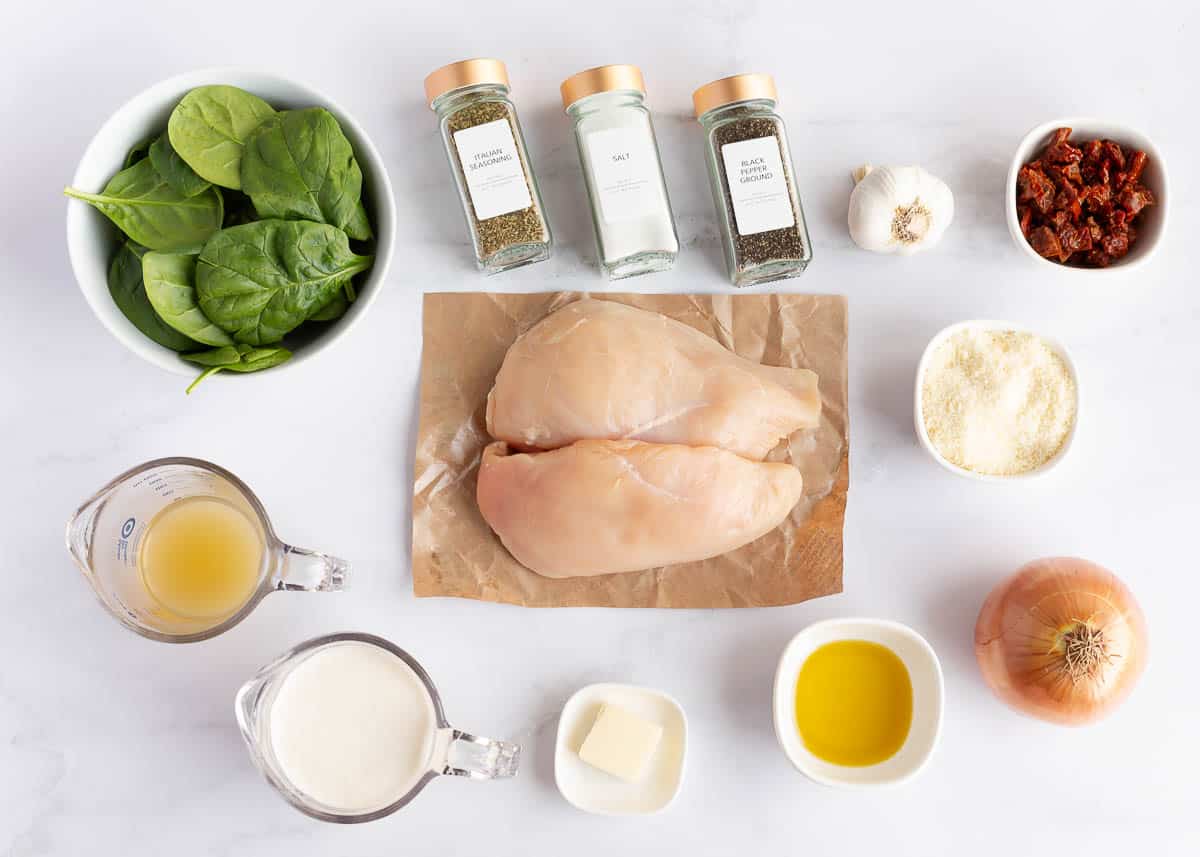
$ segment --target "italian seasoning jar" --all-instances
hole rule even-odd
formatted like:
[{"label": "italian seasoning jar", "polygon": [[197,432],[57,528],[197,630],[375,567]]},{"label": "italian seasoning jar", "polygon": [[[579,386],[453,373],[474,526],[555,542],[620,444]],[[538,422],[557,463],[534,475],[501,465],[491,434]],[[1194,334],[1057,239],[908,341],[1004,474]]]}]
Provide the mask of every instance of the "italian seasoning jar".
[{"label": "italian seasoning jar", "polygon": [[796,276],[804,271],[812,258],[810,242],[794,180],[792,161],[783,120],[776,111],[777,93],[773,79],[767,74],[744,74],[717,80],[697,89],[693,96],[695,114],[706,134],[706,153],[713,193],[731,279],[739,287]]},{"label": "italian seasoning jar", "polygon": [[670,269],[678,254],[679,244],[651,119],[645,103],[645,85],[639,68],[631,65],[608,65],[581,72],[565,80],[560,87],[564,109],[572,119],[591,210],[601,267],[610,278],[616,279]]},{"label": "italian seasoning jar", "polygon": [[509,97],[509,82],[505,65],[496,59],[473,59],[449,64],[432,72],[423,82],[429,105],[436,112],[480,268],[490,274],[549,258],[552,239],[514,105]]}]

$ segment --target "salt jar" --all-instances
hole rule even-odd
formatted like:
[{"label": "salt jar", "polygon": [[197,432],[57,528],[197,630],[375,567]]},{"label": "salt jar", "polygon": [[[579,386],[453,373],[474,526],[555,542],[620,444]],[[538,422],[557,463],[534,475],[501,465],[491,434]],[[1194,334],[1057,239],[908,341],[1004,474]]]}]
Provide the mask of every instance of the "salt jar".
[{"label": "salt jar", "polygon": [[767,74],[742,74],[714,81],[696,90],[693,96],[695,115],[706,133],[706,152],[713,194],[731,280],[735,286],[744,286],[796,276],[804,271],[812,258],[811,246],[793,176],[794,171],[784,123],[776,111],[777,93],[773,79]]},{"label": "salt jar", "polygon": [[591,209],[601,267],[610,278],[617,279],[671,268],[677,256],[679,245],[652,123],[645,101],[645,85],[639,68],[632,65],[608,65],[580,72],[566,79],[560,87],[564,109],[572,119]]},{"label": "salt jar", "polygon": [[470,59],[443,66],[426,77],[423,87],[430,106],[437,114],[448,158],[471,234],[478,267],[490,274],[549,258],[552,238],[513,102],[509,96],[509,81],[505,64],[495,59]]}]

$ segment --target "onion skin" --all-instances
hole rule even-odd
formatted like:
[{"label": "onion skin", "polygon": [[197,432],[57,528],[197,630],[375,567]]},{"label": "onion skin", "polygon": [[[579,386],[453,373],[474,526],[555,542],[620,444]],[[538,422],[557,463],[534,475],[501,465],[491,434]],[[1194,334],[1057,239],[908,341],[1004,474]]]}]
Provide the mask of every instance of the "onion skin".
[{"label": "onion skin", "polygon": [[[984,601],[975,628],[975,648],[977,660],[987,684],[1002,701],[1025,714],[1058,724],[1076,726],[1094,722],[1115,710],[1129,696],[1149,657],[1145,617],[1131,592],[1110,570],[1079,558],[1044,558],[1029,563],[999,584]],[[1078,658],[1069,659],[1065,651],[1069,642],[1073,654],[1099,655],[1081,667]]]}]

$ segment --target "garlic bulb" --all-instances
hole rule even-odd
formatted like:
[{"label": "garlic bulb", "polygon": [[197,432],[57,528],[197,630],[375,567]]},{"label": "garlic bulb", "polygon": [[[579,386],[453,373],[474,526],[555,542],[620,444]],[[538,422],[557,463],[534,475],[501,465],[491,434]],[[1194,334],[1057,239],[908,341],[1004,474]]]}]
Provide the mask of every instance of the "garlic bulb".
[{"label": "garlic bulb", "polygon": [[850,196],[848,222],[851,238],[862,248],[876,252],[910,254],[936,245],[953,218],[954,210],[953,194],[944,182],[917,166],[884,167],[874,168],[868,164],[853,172],[856,184]]}]

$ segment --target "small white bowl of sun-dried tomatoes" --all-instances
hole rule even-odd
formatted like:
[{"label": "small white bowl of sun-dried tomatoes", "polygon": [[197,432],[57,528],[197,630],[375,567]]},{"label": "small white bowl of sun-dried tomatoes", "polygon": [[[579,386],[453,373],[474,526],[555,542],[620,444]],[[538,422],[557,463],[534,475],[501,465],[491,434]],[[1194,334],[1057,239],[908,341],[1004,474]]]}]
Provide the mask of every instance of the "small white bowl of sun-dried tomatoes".
[{"label": "small white bowl of sun-dried tomatoes", "polygon": [[1145,135],[1129,127],[1090,118],[1062,118],[1037,126],[1022,139],[1010,166],[1005,199],[1008,228],[1017,246],[1033,260],[1075,270],[1127,271],[1147,260],[1158,247],[1165,231],[1168,211],[1167,175],[1163,156]]}]

